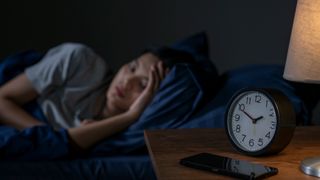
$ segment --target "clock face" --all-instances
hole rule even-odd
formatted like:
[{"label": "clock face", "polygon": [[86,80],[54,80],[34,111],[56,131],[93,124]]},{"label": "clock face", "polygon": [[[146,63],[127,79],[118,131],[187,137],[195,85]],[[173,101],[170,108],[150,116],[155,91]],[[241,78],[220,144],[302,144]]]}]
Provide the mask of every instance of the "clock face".
[{"label": "clock face", "polygon": [[236,146],[242,150],[246,152],[254,152],[262,150],[268,146],[272,141],[277,131],[278,119],[277,107],[274,102],[272,98],[263,92],[259,91],[249,90],[251,91],[245,91],[237,95],[232,101],[228,111],[227,118],[227,126],[228,134],[231,139]]}]

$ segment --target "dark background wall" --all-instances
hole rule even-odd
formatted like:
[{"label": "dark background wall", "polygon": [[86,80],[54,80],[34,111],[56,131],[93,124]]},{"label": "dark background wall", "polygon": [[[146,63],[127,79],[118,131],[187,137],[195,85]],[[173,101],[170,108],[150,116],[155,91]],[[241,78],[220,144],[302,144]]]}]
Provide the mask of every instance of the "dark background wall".
[{"label": "dark background wall", "polygon": [[283,64],[285,61],[295,9],[296,0],[197,0],[72,0],[57,0],[53,1],[37,0],[21,1],[11,0],[3,0],[0,4],[0,59],[15,52],[33,48],[43,51],[62,42],[71,41],[86,43],[91,46],[104,57],[109,60],[116,69],[123,63],[128,61],[138,52],[146,46],[168,44],[199,31],[206,31],[209,37],[211,58],[221,72],[251,63],[272,63]]}]

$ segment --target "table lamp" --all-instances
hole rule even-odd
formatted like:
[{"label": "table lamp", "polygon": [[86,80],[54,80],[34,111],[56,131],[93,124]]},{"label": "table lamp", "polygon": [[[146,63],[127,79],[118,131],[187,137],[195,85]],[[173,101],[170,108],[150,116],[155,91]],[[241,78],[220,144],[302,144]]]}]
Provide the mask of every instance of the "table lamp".
[{"label": "table lamp", "polygon": [[[297,3],[293,26],[291,36],[287,57],[285,68],[283,76],[287,80],[307,83],[320,84],[320,0],[298,0]],[[320,177],[320,154],[319,157],[313,157],[307,158],[302,161],[301,160],[300,169],[306,174],[315,176]]]}]

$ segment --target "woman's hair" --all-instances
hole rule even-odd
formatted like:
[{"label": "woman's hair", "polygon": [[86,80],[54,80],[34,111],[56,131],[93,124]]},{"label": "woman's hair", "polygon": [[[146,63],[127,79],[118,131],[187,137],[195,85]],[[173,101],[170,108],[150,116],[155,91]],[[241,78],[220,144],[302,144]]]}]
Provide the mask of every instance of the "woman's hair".
[{"label": "woman's hair", "polygon": [[152,48],[148,48],[144,50],[140,53],[140,56],[146,53],[151,53],[156,56],[161,60],[162,60],[165,66],[171,69],[175,64],[183,63],[194,64],[196,63],[195,59],[193,57],[190,53],[183,51],[167,47],[163,46],[163,47]]}]

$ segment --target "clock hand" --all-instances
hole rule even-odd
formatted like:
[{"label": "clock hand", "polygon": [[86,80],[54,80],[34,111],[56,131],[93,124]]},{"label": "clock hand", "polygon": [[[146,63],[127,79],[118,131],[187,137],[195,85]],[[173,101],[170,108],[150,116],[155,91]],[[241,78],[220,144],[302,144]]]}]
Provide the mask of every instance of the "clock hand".
[{"label": "clock hand", "polygon": [[252,120],[253,125],[254,124],[259,120],[263,118],[263,116],[259,116],[258,118],[254,118],[248,113],[244,110],[239,110],[241,111]]},{"label": "clock hand", "polygon": [[245,111],[243,110],[239,110],[241,111],[253,121],[254,121],[254,118],[249,114]]},{"label": "clock hand", "polygon": [[263,116],[259,116],[258,118],[253,119],[253,122],[254,124],[259,120],[263,118]]},{"label": "clock hand", "polygon": [[261,116],[257,118],[254,120],[257,121],[263,118],[263,116]]}]

